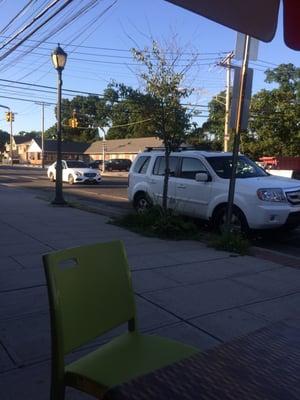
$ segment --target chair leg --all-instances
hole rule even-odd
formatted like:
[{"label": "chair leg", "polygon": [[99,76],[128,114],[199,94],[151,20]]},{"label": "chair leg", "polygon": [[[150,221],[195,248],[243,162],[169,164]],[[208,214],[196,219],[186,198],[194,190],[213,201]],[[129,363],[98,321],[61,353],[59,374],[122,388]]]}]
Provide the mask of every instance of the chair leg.
[{"label": "chair leg", "polygon": [[50,400],[65,400],[65,385],[63,384],[52,383],[51,388]]}]

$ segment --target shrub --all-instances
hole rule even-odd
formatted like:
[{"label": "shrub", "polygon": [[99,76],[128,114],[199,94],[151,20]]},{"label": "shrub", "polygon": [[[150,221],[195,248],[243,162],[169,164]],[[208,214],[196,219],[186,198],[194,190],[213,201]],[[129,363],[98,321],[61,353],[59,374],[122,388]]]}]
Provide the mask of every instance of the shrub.
[{"label": "shrub", "polygon": [[149,236],[154,236],[167,239],[183,240],[192,239],[196,240],[200,238],[200,234],[199,229],[193,221],[185,217],[179,216],[170,210],[164,213],[160,206],[154,206],[147,210],[141,214],[132,213],[111,221],[116,225],[125,227],[133,231]]},{"label": "shrub", "polygon": [[239,254],[244,255],[249,253],[249,249],[250,245],[249,241],[243,236],[239,233],[234,232],[230,232],[228,233],[224,232],[220,235],[212,237],[209,244],[211,248],[212,247],[216,248],[217,250],[221,250],[238,253]]}]

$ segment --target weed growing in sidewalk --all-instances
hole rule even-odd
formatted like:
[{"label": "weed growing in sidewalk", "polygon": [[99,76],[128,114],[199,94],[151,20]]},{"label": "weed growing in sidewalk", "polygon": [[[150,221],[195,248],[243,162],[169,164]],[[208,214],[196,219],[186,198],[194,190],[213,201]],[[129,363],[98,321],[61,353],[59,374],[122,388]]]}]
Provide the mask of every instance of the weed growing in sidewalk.
[{"label": "weed growing in sidewalk", "polygon": [[128,214],[122,217],[113,220],[112,223],[119,226],[124,227],[132,231],[148,236],[158,237],[163,239],[186,240],[199,240],[202,236],[197,225],[192,220],[175,214],[169,210],[165,212],[158,206],[154,206],[141,214],[135,213]]},{"label": "weed growing in sidewalk", "polygon": [[250,242],[244,236],[239,233],[233,232],[228,233],[224,232],[219,235],[212,235],[208,246],[213,247],[218,250],[233,252],[243,255],[249,254]]}]

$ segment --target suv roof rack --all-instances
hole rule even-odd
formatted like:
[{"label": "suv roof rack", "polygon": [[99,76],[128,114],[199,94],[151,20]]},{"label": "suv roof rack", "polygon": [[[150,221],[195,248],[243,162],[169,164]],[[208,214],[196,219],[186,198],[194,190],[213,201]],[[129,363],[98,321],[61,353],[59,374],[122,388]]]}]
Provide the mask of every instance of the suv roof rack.
[{"label": "suv roof rack", "polygon": [[[181,146],[175,147],[171,150],[174,152],[178,152],[192,150],[197,150],[206,151],[208,150],[202,147],[204,146],[199,146],[195,145],[193,146]],[[164,151],[165,149],[165,147],[145,147],[145,152],[158,151]]]}]

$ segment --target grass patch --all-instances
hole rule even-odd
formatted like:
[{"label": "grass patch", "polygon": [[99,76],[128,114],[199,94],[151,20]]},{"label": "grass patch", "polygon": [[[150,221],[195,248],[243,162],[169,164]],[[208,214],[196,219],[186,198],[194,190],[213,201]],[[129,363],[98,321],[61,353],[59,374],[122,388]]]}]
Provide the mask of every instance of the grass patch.
[{"label": "grass patch", "polygon": [[237,253],[243,255],[249,254],[250,242],[245,237],[238,233],[232,232],[227,233],[223,232],[222,234],[218,235],[213,235],[209,242],[209,247],[213,247],[218,250],[220,250]]},{"label": "grass patch", "polygon": [[126,215],[122,217],[113,219],[111,223],[128,229],[134,232],[142,234],[146,236],[156,237],[165,239],[182,240],[199,240],[202,236],[197,225],[192,220],[175,214],[169,210],[165,213],[163,211],[160,206],[154,206],[142,214],[132,213]]}]

